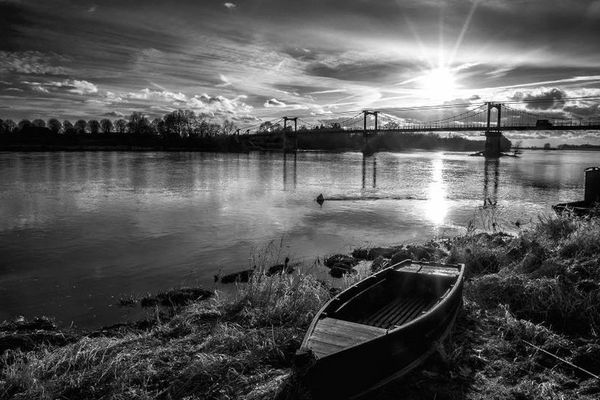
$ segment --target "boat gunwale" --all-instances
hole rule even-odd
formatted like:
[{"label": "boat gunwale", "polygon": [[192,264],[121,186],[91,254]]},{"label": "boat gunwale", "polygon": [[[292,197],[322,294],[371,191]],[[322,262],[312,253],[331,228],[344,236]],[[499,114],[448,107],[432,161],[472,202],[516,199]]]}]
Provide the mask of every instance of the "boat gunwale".
[{"label": "boat gunwale", "polygon": [[[300,349],[308,349],[308,342],[312,336],[317,324],[320,320],[321,316],[328,307],[343,294],[364,284],[369,279],[386,275],[393,271],[399,266],[403,264],[418,264],[430,267],[441,266],[455,268],[459,271],[451,290],[444,295],[436,304],[425,313],[407,323],[403,324],[392,329],[386,329],[386,333],[373,339],[344,348],[343,349],[319,358],[322,359],[335,355],[349,351],[386,337],[391,334],[394,334],[402,330],[406,329],[430,316],[450,299],[453,298],[457,291],[461,290],[463,284],[465,269],[465,265],[461,263],[459,264],[448,264],[414,261],[411,259],[407,259],[392,265],[368,277],[343,291],[326,303],[315,316],[302,342]],[[364,292],[362,289],[361,291],[347,300],[342,304],[345,304]],[[362,325],[371,326],[367,324]]]}]

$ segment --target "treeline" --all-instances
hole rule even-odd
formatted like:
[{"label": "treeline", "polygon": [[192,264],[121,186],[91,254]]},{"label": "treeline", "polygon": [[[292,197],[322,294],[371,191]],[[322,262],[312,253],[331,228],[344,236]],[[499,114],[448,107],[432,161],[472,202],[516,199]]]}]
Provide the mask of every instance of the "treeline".
[{"label": "treeline", "polygon": [[235,134],[238,132],[234,123],[227,120],[222,123],[211,122],[203,115],[197,115],[191,110],[178,110],[164,115],[162,118],[148,119],[143,113],[135,112],[126,119],[79,120],[72,122],[68,120],[60,121],[54,117],[48,120],[36,119],[32,121],[25,119],[16,123],[9,119],[0,121],[0,142],[4,148],[29,148],[37,146],[46,149],[65,149],[76,148],[87,149],[118,148],[127,149],[135,147],[165,149],[173,148],[196,149],[211,151],[246,151]]},{"label": "treeline", "polygon": [[[143,150],[148,149],[235,152],[245,152],[252,150],[282,151],[284,128],[279,124],[263,123],[258,130],[259,135],[250,135],[248,131],[240,133],[234,123],[227,120],[221,123],[212,122],[204,115],[196,115],[193,111],[177,110],[155,119],[151,120],[139,112],[132,113],[128,119],[115,119],[60,121],[54,118],[48,120],[36,119],[32,121],[25,119],[16,123],[9,119],[0,121],[0,150]],[[297,136],[291,132],[291,126],[287,127],[286,149],[324,150],[331,151],[399,151],[413,149],[463,151],[483,151],[484,142],[472,140],[459,136],[442,137],[437,134],[397,133],[381,131],[376,135],[370,136],[366,142],[362,134],[346,132],[336,123],[327,126],[299,127]],[[505,140],[506,151],[510,148],[510,141]]]}]

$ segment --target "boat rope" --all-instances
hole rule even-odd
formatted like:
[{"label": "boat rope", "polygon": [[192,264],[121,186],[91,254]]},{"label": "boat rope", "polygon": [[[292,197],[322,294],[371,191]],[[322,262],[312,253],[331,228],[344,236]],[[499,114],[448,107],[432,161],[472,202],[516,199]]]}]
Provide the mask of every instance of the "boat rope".
[{"label": "boat rope", "polygon": [[600,376],[597,375],[587,370],[572,363],[567,360],[547,351],[525,340],[521,339],[523,342],[536,349],[572,367],[580,371],[585,373],[594,378],[600,380]]}]

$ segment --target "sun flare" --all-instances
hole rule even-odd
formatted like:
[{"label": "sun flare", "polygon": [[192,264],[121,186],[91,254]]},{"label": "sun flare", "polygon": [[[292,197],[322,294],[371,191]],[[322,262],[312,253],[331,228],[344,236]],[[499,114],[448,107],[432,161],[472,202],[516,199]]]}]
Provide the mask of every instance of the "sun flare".
[{"label": "sun flare", "polygon": [[447,100],[453,98],[455,95],[457,90],[456,77],[451,69],[444,67],[437,67],[439,68],[432,69],[424,73],[420,78],[420,89],[422,96],[428,99],[439,101]]}]

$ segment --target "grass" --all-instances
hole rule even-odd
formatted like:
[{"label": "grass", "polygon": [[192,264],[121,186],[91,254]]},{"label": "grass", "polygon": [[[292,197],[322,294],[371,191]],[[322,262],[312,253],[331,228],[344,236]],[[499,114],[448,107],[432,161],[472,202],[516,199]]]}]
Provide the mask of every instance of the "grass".
[{"label": "grass", "polygon": [[[410,255],[426,259],[466,263],[469,274],[465,287],[465,305],[450,339],[441,351],[404,379],[389,385],[373,395],[377,400],[397,399],[400,394],[407,399],[596,399],[600,394],[600,381],[539,350],[544,350],[596,374],[600,374],[600,263],[600,220],[566,217],[540,218],[516,236],[471,229],[463,236],[427,244],[397,247],[392,259]],[[0,399],[70,399],[93,398],[128,399],[295,399],[303,396],[290,382],[292,359],[313,316],[330,297],[330,288],[302,269],[291,275],[265,276],[266,267],[280,260],[282,254],[273,247],[251,261],[258,267],[248,284],[239,284],[231,297],[219,294],[202,301],[187,297],[171,314],[156,314],[155,320],[144,328],[110,331],[84,335],[65,343],[43,344],[26,351],[6,350],[0,359]],[[348,287],[369,272],[347,276],[340,281],[342,287]],[[356,252],[356,257],[371,256],[368,250]]]}]

